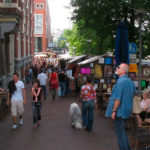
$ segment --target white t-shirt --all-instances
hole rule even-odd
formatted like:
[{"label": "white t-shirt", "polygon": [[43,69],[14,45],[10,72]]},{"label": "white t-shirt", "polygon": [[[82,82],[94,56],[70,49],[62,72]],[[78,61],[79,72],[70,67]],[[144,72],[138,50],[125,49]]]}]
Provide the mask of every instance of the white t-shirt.
[{"label": "white t-shirt", "polygon": [[46,85],[46,80],[48,79],[46,74],[44,73],[40,73],[38,76],[38,80],[40,81],[40,85]]},{"label": "white t-shirt", "polygon": [[22,89],[25,88],[24,83],[21,81],[19,81],[15,83],[17,89],[12,95],[11,100],[22,101],[23,101],[23,94]]}]

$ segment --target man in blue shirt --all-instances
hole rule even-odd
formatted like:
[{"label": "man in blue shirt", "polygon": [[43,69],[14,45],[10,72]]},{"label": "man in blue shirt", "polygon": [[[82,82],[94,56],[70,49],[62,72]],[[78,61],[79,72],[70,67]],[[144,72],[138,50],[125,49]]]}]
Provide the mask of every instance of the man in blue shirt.
[{"label": "man in blue shirt", "polygon": [[135,88],[133,83],[131,79],[127,77],[128,69],[128,65],[123,63],[117,67],[115,74],[116,73],[119,77],[119,78],[112,91],[112,95],[111,95],[110,99],[105,116],[107,117],[111,117],[114,121],[115,129],[118,140],[118,145],[119,143],[120,150],[131,150],[129,144],[127,136],[125,130],[125,120],[128,119],[131,113],[132,109],[134,92],[135,92]]}]

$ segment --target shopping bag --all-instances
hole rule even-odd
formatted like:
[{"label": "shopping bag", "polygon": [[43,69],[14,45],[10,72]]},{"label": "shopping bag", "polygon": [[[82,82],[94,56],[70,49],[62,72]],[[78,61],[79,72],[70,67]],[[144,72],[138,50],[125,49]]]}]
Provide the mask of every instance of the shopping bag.
[{"label": "shopping bag", "polygon": [[133,102],[133,106],[132,113],[138,114],[142,112],[142,109],[140,105],[141,101],[141,98],[138,96],[134,96]]},{"label": "shopping bag", "polygon": [[58,96],[61,96],[61,87],[58,87]]}]

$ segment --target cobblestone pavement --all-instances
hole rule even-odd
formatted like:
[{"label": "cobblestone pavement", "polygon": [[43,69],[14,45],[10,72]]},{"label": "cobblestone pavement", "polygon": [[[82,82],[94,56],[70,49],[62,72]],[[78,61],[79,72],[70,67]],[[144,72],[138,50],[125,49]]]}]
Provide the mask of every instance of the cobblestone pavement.
[{"label": "cobblestone pavement", "polygon": [[[27,98],[28,102],[25,106],[24,121],[24,125],[19,127],[16,131],[12,130],[12,121],[10,115],[0,122],[0,150],[118,150],[118,146],[117,144],[116,137],[113,130],[109,125],[109,121],[105,118],[101,116],[98,111],[95,111],[95,119],[93,131],[89,133],[83,130],[78,131],[72,128],[71,127],[69,119],[69,107],[71,103],[75,101],[78,102],[77,95],[73,94],[64,98],[57,97],[56,101],[51,100],[51,98],[48,88],[48,96],[47,100],[43,102],[42,113],[42,117],[41,126],[36,129],[33,129],[32,120],[31,98],[30,93],[31,86],[27,84],[26,89]],[[82,105],[79,103],[80,107]]]}]

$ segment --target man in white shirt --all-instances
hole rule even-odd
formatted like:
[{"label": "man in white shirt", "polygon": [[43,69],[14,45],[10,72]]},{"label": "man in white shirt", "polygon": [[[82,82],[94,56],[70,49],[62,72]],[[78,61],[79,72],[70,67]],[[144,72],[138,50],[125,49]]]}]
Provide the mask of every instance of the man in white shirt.
[{"label": "man in white shirt", "polygon": [[19,115],[20,126],[21,125],[23,125],[23,121],[22,117],[24,110],[24,105],[22,105],[26,103],[26,100],[25,87],[23,82],[19,80],[19,75],[16,73],[14,73],[13,76],[13,81],[11,81],[11,85],[12,84],[9,88],[9,91],[7,104],[9,105],[11,102],[11,112],[13,120],[13,129],[16,129],[17,127],[17,115]]},{"label": "man in white shirt", "polygon": [[44,100],[46,100],[47,96],[46,85],[48,77],[47,76],[44,72],[43,69],[40,74],[38,76],[38,80],[40,81],[40,85],[43,91],[44,96]]}]

